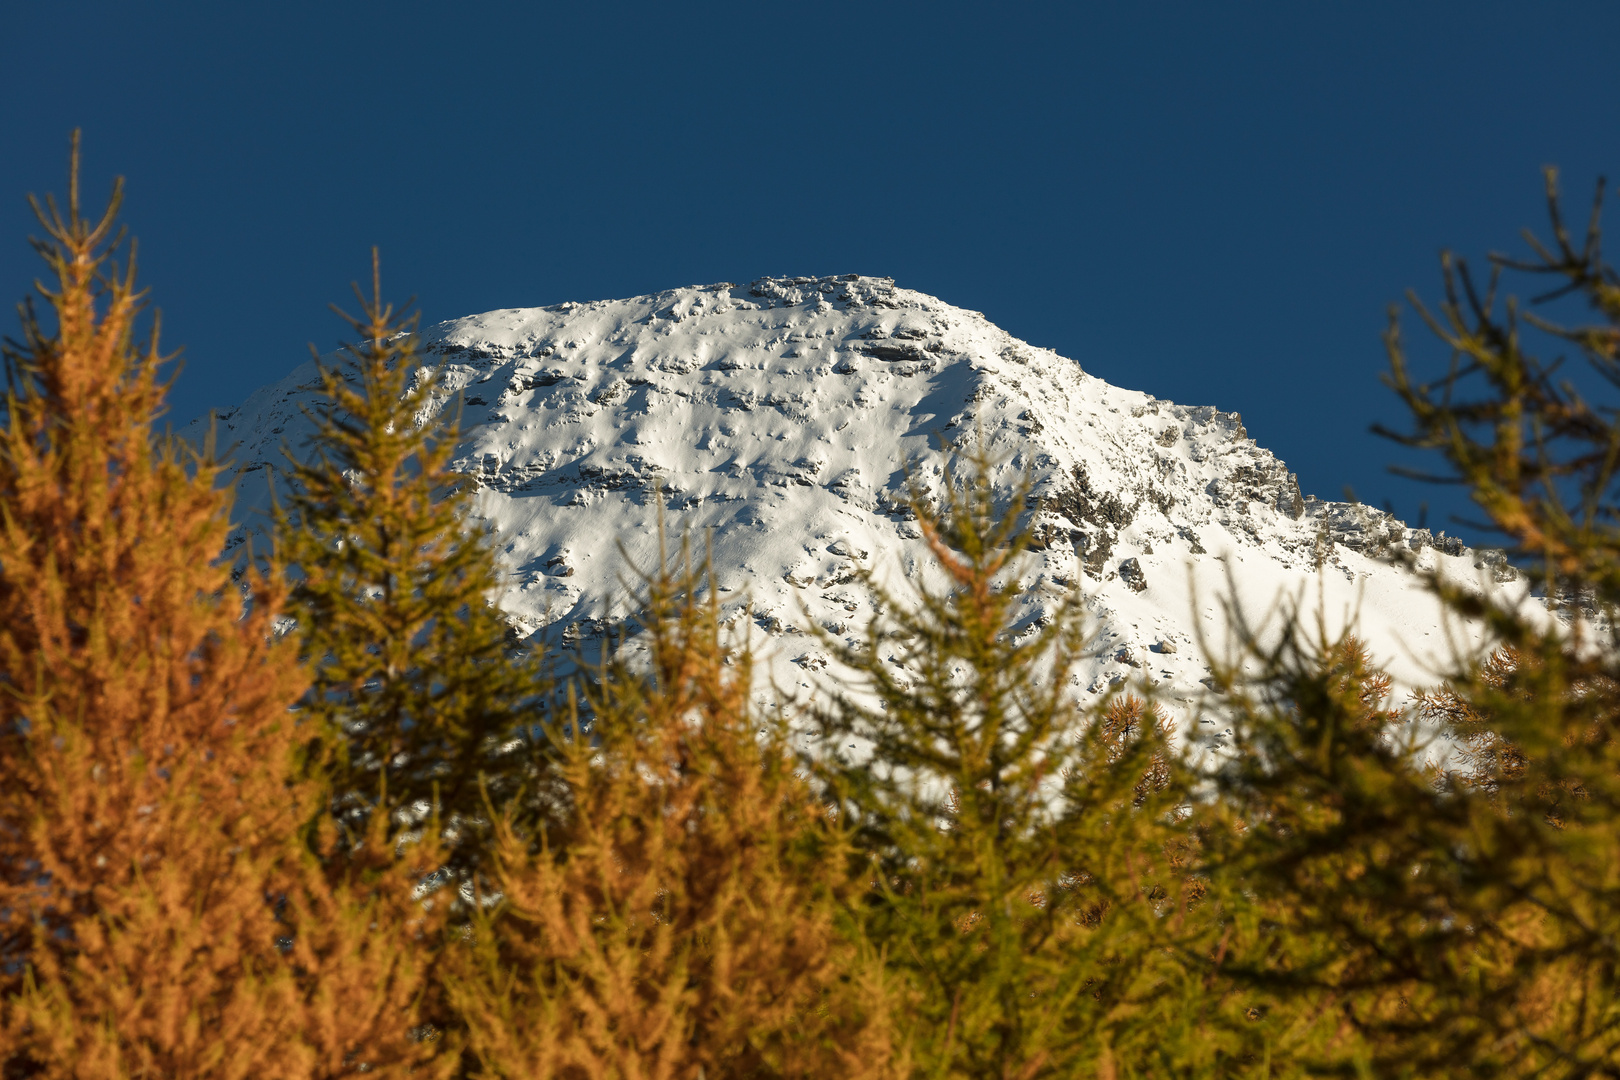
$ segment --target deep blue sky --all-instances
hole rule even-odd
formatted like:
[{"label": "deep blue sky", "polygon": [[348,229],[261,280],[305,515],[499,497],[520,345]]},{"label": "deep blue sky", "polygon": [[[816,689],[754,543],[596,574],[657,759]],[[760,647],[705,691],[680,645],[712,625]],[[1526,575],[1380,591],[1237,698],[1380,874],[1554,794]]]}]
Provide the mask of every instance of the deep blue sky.
[{"label": "deep blue sky", "polygon": [[1399,421],[1401,408],[1379,382],[1384,309],[1410,286],[1433,296],[1441,247],[1480,256],[1542,221],[1538,168],[1556,163],[1579,204],[1600,172],[1620,175],[1620,4],[1605,2],[1104,3],[512,4],[381,3],[155,4],[14,1],[0,6],[0,146],[0,296],[21,299],[36,273],[24,194],[63,190],[68,131],[84,128],[86,191],[101,199],[113,174],[127,176],[127,213],[170,345],[184,345],[187,366],[172,401],[175,421],[236,402],[341,334],[330,312],[379,244],[389,291],[419,296],[429,322],[494,308],[612,297],[764,274],[880,273],[970,309],[1114,382],[1181,402],[1241,410],[1251,433],[1297,468],[1306,491],[1336,497],[1345,485],[1414,519],[1420,498],[1436,503],[1429,522],[1445,525],[1446,495],[1386,475],[1396,449],[1366,432],[1373,420]]}]

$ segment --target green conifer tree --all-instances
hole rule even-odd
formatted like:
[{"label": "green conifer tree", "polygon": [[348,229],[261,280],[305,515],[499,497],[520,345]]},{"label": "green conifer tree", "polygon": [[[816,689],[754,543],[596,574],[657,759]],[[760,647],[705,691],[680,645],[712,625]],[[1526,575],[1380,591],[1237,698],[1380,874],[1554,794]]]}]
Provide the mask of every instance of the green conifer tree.
[{"label": "green conifer tree", "polygon": [[369,299],[356,288],[363,313],[346,319],[361,339],[330,365],[317,359],[325,398],[313,416],[319,426],[308,458],[291,457],[291,490],[276,517],[276,555],[295,570],[291,604],[315,683],[305,705],[320,734],[324,764],[338,797],[338,817],[359,836],[372,813],[384,816],[390,836],[413,829],[429,814],[437,813],[456,870],[472,868],[488,828],[485,798],[501,803],[523,790],[538,799],[544,760],[534,730],[544,683],[534,662],[513,652],[506,624],[492,602],[500,580],[492,548],[470,521],[472,485],[450,467],[459,434],[457,422],[442,406],[440,373],[421,364],[413,317],[405,318],[381,300],[376,251]]},{"label": "green conifer tree", "polygon": [[[1554,238],[1523,262],[1494,256],[1490,285],[1481,288],[1462,261],[1445,257],[1443,302],[1420,312],[1451,353],[1447,374],[1433,385],[1416,379],[1393,317],[1388,339],[1392,384],[1411,410],[1414,425],[1401,441],[1437,453],[1544,589],[1553,618],[1432,575],[1430,584],[1452,609],[1487,625],[1497,646],[1484,658],[1461,656],[1445,686],[1397,712],[1378,700],[1387,687],[1353,643],[1327,641],[1296,626],[1275,649],[1246,644],[1260,676],[1248,683],[1229,670],[1236,742],[1214,785],[1232,827],[1210,832],[1207,870],[1215,880],[1252,895],[1254,920],[1233,934],[1222,977],[1265,997],[1264,1043],[1294,1074],[1411,1077],[1582,1077],[1620,1074],[1620,802],[1620,651],[1614,615],[1620,602],[1620,519],[1614,499],[1620,428],[1611,392],[1620,382],[1620,276],[1602,257],[1597,210],[1579,242],[1564,227],[1552,175],[1547,177]],[[1551,296],[1579,296],[1596,312],[1592,323],[1565,328],[1499,298],[1499,276],[1517,270],[1555,279]],[[1597,376],[1595,402],[1535,353],[1536,332],[1581,352]]]},{"label": "green conifer tree", "polygon": [[858,648],[824,639],[858,681],[817,718],[824,732],[815,768],[870,866],[874,886],[852,916],[905,987],[897,1022],[923,1076],[990,1078],[1103,1075],[1133,1062],[1158,1074],[1179,1073],[1218,1051],[1192,1039],[1203,1005],[1201,986],[1212,920],[1199,883],[1186,872],[1193,836],[1175,810],[1186,799],[1186,776],[1155,710],[1118,701],[1110,719],[1080,707],[1069,678],[1084,646],[1078,601],[1072,596],[1057,604],[1044,627],[1016,627],[1024,497],[999,507],[989,481],[991,464],[981,448],[962,482],[945,472],[938,511],[919,489],[911,497],[919,524],[948,585],[898,597],[864,568],[877,610]]}]

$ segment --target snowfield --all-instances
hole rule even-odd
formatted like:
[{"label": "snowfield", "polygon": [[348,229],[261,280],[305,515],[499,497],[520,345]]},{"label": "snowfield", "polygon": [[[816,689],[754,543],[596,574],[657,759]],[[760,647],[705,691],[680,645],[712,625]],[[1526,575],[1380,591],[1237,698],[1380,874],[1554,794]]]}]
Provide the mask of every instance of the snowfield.
[{"label": "snowfield", "polygon": [[[495,311],[438,324],[422,332],[429,357],[445,365],[444,393],[428,410],[463,409],[459,466],[478,481],[477,507],[510,574],[499,603],[524,635],[539,633],[559,655],[585,647],[629,607],[624,583],[657,560],[657,495],[662,489],[668,535],[711,547],[727,618],[741,621],[751,604],[752,631],[782,692],[811,694],[826,658],[800,626],[811,620],[841,635],[863,625],[872,602],[849,576],[857,559],[892,577],[925,573],[929,557],[902,498],[907,475],[934,482],[942,468],[941,440],[966,446],[981,430],[1008,490],[1028,473],[1042,507],[1035,524],[1039,546],[1021,566],[1022,626],[1033,626],[1058,596],[1078,589],[1094,624],[1097,645],[1074,680],[1078,692],[1097,694],[1118,683],[1153,683],[1171,708],[1193,712],[1208,674],[1199,638],[1218,648],[1227,638],[1221,599],[1231,593],[1256,620],[1290,602],[1320,614],[1331,632],[1353,623],[1401,686],[1432,684],[1456,651],[1478,648],[1480,629],[1447,619],[1422,582],[1431,569],[1544,611],[1501,557],[1407,526],[1373,508],[1306,497],[1284,464],[1249,438],[1237,413],[1174,404],[1088,376],[1077,362],[1017,340],[978,314],[877,278],[851,275],[691,287],[622,300]],[[299,409],[314,402],[317,372],[309,362],[218,418],[220,446],[236,445],[238,512],[246,522],[267,503],[267,470],[304,445],[312,426]],[[208,423],[199,419],[186,432],[200,439]]]}]

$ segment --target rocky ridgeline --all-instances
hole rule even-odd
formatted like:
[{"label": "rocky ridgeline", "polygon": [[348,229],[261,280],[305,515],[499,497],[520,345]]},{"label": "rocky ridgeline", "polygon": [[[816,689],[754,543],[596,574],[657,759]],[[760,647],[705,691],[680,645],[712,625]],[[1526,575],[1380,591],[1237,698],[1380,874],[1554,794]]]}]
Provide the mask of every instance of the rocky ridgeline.
[{"label": "rocky ridgeline", "polygon": [[[808,692],[788,664],[813,671],[825,665],[812,643],[793,644],[793,632],[813,622],[841,634],[860,626],[872,603],[854,581],[853,564],[867,561],[892,574],[926,574],[928,560],[908,502],[913,488],[932,498],[953,450],[981,438],[998,463],[994,482],[1006,495],[1027,478],[1036,496],[1029,523],[1035,549],[1019,575],[1025,629],[1039,625],[1059,596],[1078,588],[1095,618],[1100,645],[1079,682],[1096,689],[1130,676],[1189,691],[1202,676],[1201,650],[1192,645],[1211,617],[1196,574],[1216,570],[1260,602],[1326,574],[1325,602],[1355,604],[1369,636],[1440,616],[1412,598],[1425,595],[1414,566],[1441,558],[1494,583],[1512,582],[1511,566],[1364,506],[1305,497],[1284,464],[1249,438],[1238,413],[1178,405],[1089,377],[1076,362],[1013,338],[976,313],[873,277],[842,274],[689,287],[625,300],[496,311],[433,326],[423,333],[428,353],[446,367],[441,394],[424,412],[460,407],[464,430],[458,464],[479,486],[478,506],[511,573],[502,603],[518,628],[566,650],[601,634],[625,608],[627,566],[650,567],[658,556],[660,503],[667,537],[708,544],[727,614],[780,637],[778,674]],[[264,467],[307,436],[314,372],[308,364],[221,417],[222,440],[239,443],[239,506],[264,504]]]}]

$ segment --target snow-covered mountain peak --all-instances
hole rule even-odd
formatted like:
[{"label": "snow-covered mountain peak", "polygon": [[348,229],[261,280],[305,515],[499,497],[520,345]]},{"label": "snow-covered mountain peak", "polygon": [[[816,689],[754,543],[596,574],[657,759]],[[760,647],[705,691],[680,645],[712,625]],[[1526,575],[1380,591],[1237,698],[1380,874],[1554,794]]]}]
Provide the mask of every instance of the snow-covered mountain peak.
[{"label": "snow-covered mountain peak", "polygon": [[[945,450],[983,437],[1009,490],[1027,475],[1040,502],[1034,550],[1020,574],[1028,625],[1062,592],[1079,589],[1096,621],[1099,647],[1078,682],[1094,693],[1122,679],[1155,681],[1170,699],[1192,700],[1204,675],[1199,632],[1222,633],[1219,597],[1232,588],[1250,611],[1263,611],[1283,594],[1320,607],[1335,626],[1352,620],[1404,683],[1429,683],[1453,644],[1474,639],[1471,629],[1450,627],[1412,569],[1390,558],[1397,550],[1490,587],[1523,593],[1508,567],[1363,506],[1306,497],[1284,463],[1250,439],[1237,413],[1174,404],[1088,376],[1076,362],[1014,338],[976,313],[877,278],[849,275],[696,286],[622,300],[500,310],[435,325],[422,333],[427,353],[444,364],[443,396],[428,408],[462,408],[461,467],[480,483],[478,502],[511,575],[501,603],[526,632],[544,631],[561,647],[598,633],[622,608],[626,575],[657,560],[657,491],[661,489],[669,535],[708,539],[729,615],[741,615],[745,601],[771,641],[779,682],[806,687],[823,658],[796,626],[809,618],[841,634],[861,625],[871,606],[848,573],[852,559],[868,560],[889,574],[924,574],[928,559],[903,497],[908,475],[927,485],[941,473]],[[238,443],[240,504],[264,504],[263,467],[306,440],[315,371],[309,363],[220,418],[222,444]]]}]

